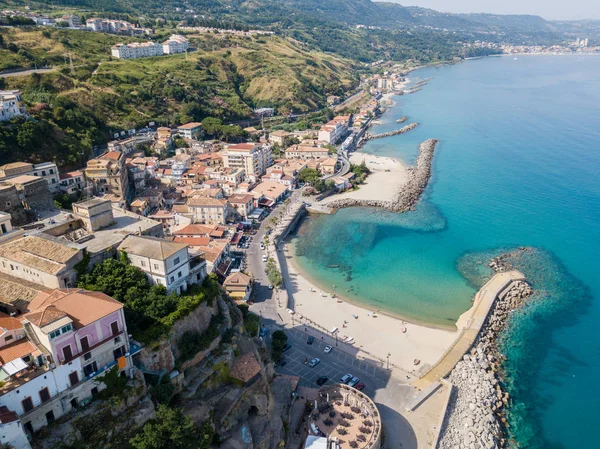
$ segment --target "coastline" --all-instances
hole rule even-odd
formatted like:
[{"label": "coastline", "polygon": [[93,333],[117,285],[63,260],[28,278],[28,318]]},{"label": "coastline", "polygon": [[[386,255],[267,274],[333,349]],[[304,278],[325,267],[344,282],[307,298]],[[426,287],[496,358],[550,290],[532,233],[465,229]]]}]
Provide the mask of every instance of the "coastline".
[{"label": "coastline", "polygon": [[[409,376],[408,380],[412,380],[438,361],[447,349],[454,341],[459,332],[456,328],[452,329],[428,326],[404,319],[389,312],[376,311],[375,316],[371,315],[376,309],[358,301],[347,300],[342,294],[333,298],[330,293],[332,288],[325,289],[306,275],[294,260],[294,254],[290,241],[286,240],[282,250],[289,276],[285,286],[294,298],[295,318],[306,319],[326,331],[338,326],[338,344],[348,350],[361,351],[380,363],[386,362],[385,355],[390,354],[389,359],[390,365],[399,369]],[[344,335],[354,338],[354,344],[350,345],[340,341]],[[415,365],[415,359],[420,362]]]}]

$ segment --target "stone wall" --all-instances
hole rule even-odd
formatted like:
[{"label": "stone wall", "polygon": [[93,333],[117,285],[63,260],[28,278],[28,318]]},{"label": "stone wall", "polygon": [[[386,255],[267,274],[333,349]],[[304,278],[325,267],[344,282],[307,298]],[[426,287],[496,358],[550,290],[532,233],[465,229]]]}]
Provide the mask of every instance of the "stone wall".
[{"label": "stone wall", "polygon": [[2,211],[10,214],[12,218],[12,222],[13,226],[22,226],[28,222],[26,214],[17,190],[15,186],[0,184],[0,211]]},{"label": "stone wall", "polygon": [[51,195],[47,181],[40,177],[38,180],[19,185],[17,185],[17,189],[26,206],[35,211],[46,210],[51,210],[56,208],[53,202],[52,195]]}]

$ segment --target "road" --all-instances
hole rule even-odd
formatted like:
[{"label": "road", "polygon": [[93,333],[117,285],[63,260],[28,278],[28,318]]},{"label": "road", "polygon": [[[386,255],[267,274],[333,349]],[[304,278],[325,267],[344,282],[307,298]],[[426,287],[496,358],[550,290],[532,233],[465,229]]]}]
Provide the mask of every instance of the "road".
[{"label": "road", "polygon": [[34,69],[12,72],[4,73],[0,73],[0,78],[5,78],[15,76],[24,76],[29,75],[35,73],[45,73],[52,72],[58,70],[55,68],[46,68],[44,69]]}]

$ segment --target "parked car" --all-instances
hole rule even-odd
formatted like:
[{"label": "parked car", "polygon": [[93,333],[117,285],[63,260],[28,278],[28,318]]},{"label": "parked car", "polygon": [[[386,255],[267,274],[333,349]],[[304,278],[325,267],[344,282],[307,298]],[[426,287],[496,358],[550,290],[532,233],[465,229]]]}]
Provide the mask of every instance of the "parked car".
[{"label": "parked car", "polygon": [[349,386],[354,387],[358,384],[359,384],[360,380],[358,377],[353,377],[348,383]]},{"label": "parked car", "polygon": [[320,359],[318,358],[313,358],[309,363],[308,365],[312,368],[316,366],[320,363]]},{"label": "parked car", "polygon": [[268,284],[268,288],[271,290],[274,288],[272,284]]},{"label": "parked car", "polygon": [[327,376],[321,376],[316,380],[316,384],[320,386],[324,385],[328,380],[329,380]]},{"label": "parked car", "polygon": [[328,345],[324,348],[324,352],[328,354],[329,353],[331,352],[333,348],[331,348],[333,347]]},{"label": "parked car", "polygon": [[340,379],[341,383],[346,384],[352,380],[353,379],[353,375],[348,373],[348,374],[345,375]]},{"label": "parked car", "polygon": [[260,337],[265,337],[268,333],[268,328],[264,327],[262,327],[260,331]]},{"label": "parked car", "polygon": [[263,255],[262,257],[262,261],[265,262],[267,262],[268,258],[268,257],[267,255]]},{"label": "parked car", "polygon": [[354,387],[358,390],[361,391],[365,388],[365,384],[361,383],[359,383]]},{"label": "parked car", "polygon": [[313,336],[309,336],[307,339],[307,344],[312,345],[314,341],[314,337]]}]

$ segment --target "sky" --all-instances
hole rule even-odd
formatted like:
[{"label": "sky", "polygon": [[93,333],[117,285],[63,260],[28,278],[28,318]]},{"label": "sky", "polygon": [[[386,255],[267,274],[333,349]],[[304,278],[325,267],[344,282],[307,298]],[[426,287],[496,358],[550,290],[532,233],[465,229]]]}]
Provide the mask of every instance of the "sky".
[{"label": "sky", "polygon": [[538,15],[550,20],[600,19],[600,0],[579,0],[575,1],[555,0],[384,0],[399,3],[405,6],[420,6],[444,12],[463,13],[475,13],[482,12],[500,14],[529,14]]}]

